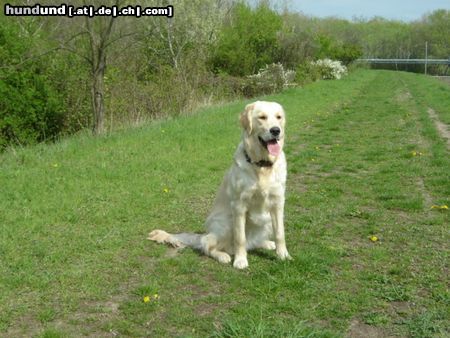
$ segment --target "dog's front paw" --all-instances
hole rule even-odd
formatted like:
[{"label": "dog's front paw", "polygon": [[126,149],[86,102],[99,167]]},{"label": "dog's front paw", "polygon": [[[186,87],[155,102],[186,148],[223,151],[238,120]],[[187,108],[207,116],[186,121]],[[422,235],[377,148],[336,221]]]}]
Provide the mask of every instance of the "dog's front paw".
[{"label": "dog's front paw", "polygon": [[246,257],[236,257],[233,264],[234,268],[241,269],[243,269],[248,267],[248,262]]},{"label": "dog's front paw", "polygon": [[281,260],[292,260],[292,258],[289,254],[286,248],[277,248],[276,252],[278,256]]}]

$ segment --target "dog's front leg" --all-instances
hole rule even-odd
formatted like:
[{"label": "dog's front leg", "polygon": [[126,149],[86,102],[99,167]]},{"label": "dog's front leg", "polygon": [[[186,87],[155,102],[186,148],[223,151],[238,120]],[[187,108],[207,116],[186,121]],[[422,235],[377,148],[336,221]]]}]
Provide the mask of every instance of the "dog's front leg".
[{"label": "dog's front leg", "polygon": [[279,258],[283,260],[288,259],[292,259],[288,252],[286,246],[285,240],[284,225],[284,201],[279,201],[273,205],[270,212],[275,240],[276,248],[276,252]]},{"label": "dog's front leg", "polygon": [[242,269],[248,267],[246,247],[245,223],[245,219],[246,209],[241,205],[237,205],[233,207],[233,229],[234,249],[235,257],[233,265],[235,268]]}]

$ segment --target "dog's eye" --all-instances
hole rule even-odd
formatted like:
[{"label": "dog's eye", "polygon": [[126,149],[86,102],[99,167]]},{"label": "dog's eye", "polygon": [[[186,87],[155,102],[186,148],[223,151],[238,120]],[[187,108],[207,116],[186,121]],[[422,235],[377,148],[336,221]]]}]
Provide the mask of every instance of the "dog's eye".
[{"label": "dog's eye", "polygon": [[267,120],[267,116],[263,115],[258,117],[260,120]]},{"label": "dog's eye", "polygon": [[282,118],[279,114],[276,118],[279,120]]}]

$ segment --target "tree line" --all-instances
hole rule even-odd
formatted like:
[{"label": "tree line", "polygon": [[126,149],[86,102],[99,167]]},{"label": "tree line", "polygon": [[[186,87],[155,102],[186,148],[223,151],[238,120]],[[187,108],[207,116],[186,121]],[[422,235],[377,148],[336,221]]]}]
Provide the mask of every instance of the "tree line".
[{"label": "tree line", "polygon": [[[200,106],[241,97],[260,94],[251,75],[270,64],[280,64],[286,69],[296,71],[296,84],[307,83],[311,74],[306,70],[311,61],[327,58],[340,61],[349,66],[356,58],[423,58],[425,41],[429,47],[428,54],[430,58],[450,58],[450,11],[443,9],[426,14],[419,20],[411,22],[392,21],[381,18],[347,20],[336,18],[320,19],[291,11],[287,5],[277,8],[269,1],[249,2],[234,0],[135,1],[141,7],[173,5],[174,17],[79,17],[73,18],[50,16],[0,16],[0,149],[12,144],[24,145],[49,140],[90,128],[97,134],[131,125],[138,125],[154,119],[186,113]],[[128,5],[124,0],[104,0],[101,5],[122,7]],[[88,4],[85,0],[71,2],[75,6]],[[31,6],[36,2],[24,0],[23,5]],[[1,0],[2,12],[6,2]]]}]

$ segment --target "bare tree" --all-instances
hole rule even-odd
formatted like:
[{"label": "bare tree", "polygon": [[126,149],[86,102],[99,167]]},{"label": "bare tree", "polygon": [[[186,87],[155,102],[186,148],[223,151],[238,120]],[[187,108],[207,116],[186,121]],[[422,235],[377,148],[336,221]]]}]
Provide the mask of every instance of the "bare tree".
[{"label": "bare tree", "polygon": [[[91,68],[91,93],[94,118],[93,129],[93,133],[97,135],[103,133],[105,129],[104,124],[104,91],[105,93],[104,79],[107,62],[107,49],[111,42],[111,34],[115,20],[114,16],[90,18],[86,16],[84,29],[86,30],[89,38],[89,44],[88,57]],[[115,0],[114,5],[119,6],[119,0]]]},{"label": "bare tree", "polygon": [[[98,135],[105,132],[105,103],[105,86],[104,81],[107,63],[108,48],[115,42],[124,37],[134,34],[129,32],[125,33],[113,34],[116,18],[112,16],[99,16],[91,18],[86,16],[81,20],[77,20],[73,18],[67,19],[70,27],[68,28],[69,34],[60,36],[60,48],[75,54],[82,58],[89,64],[90,72],[91,102],[92,100],[93,122],[92,129],[94,134]],[[121,0],[112,0],[108,5],[120,7]],[[83,0],[83,5],[87,6],[86,0]]]},{"label": "bare tree", "polygon": [[[98,20],[98,24],[96,28],[92,18],[85,17],[85,27],[89,35],[89,45],[91,72],[91,90],[94,119],[93,130],[94,134],[102,134],[104,130],[104,80],[106,65],[107,50],[115,18],[111,16],[97,18],[94,20]],[[116,0],[116,5],[118,5],[119,0]]]}]

